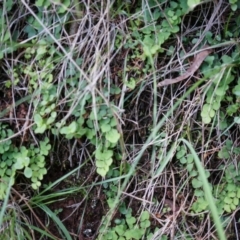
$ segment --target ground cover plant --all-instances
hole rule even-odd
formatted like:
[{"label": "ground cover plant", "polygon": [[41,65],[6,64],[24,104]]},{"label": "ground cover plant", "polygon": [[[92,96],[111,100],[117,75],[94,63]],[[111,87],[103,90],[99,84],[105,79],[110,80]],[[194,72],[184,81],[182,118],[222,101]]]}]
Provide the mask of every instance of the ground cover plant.
[{"label": "ground cover plant", "polygon": [[135,239],[238,239],[240,224],[240,174],[239,161],[240,157],[239,130],[240,118],[239,41],[240,37],[239,22],[240,3],[236,0],[206,1],[192,0],[164,1],[160,0],[112,1],[43,0],[31,1],[3,0],[0,4],[0,65],[1,69],[0,94],[0,235],[3,239],[114,239],[118,240]]}]

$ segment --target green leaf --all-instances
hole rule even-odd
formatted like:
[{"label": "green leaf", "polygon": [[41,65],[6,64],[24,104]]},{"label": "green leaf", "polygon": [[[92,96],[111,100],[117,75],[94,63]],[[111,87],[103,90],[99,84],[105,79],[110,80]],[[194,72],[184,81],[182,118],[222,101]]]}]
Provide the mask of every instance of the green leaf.
[{"label": "green leaf", "polygon": [[28,166],[30,159],[27,157],[23,157],[25,156],[18,155],[16,162],[14,165],[14,168],[17,169],[21,169],[27,166]]},{"label": "green leaf", "polygon": [[39,126],[37,123],[37,127],[34,131],[36,132],[34,133],[44,133],[47,128],[47,127],[46,123],[41,123]]},{"label": "green leaf", "polygon": [[43,6],[44,0],[37,0],[35,3],[36,6],[41,7]]},{"label": "green leaf", "polygon": [[230,183],[228,184],[226,189],[229,191],[236,191],[238,187],[234,184],[232,183]]},{"label": "green leaf", "polygon": [[105,177],[109,169],[103,168],[97,168],[97,173],[103,177]]},{"label": "green leaf", "polygon": [[192,163],[188,164],[187,164],[186,168],[188,172],[191,172],[193,169],[194,164]]},{"label": "green leaf", "polygon": [[24,172],[25,177],[30,178],[32,177],[32,169],[28,167],[25,167]]},{"label": "green leaf", "polygon": [[100,146],[96,151],[95,153],[95,157],[98,159],[102,160],[106,160],[110,159],[113,155],[113,151],[111,150],[107,150],[101,151],[101,150]]},{"label": "green leaf", "polygon": [[187,158],[183,157],[181,159],[180,157],[180,162],[183,164],[187,163]]},{"label": "green leaf", "polygon": [[237,198],[239,198],[240,200],[240,188],[238,188],[237,191]]},{"label": "green leaf", "polygon": [[175,25],[176,26],[171,27],[170,29],[172,33],[178,33],[180,29],[179,28],[179,27]]},{"label": "green leaf", "polygon": [[119,236],[123,236],[125,232],[126,228],[125,230],[124,225],[119,225],[115,227],[115,230]]},{"label": "green leaf", "polygon": [[201,180],[200,182],[199,180],[195,178],[192,180],[192,184],[193,188],[198,188],[202,187],[203,184]]},{"label": "green leaf", "polygon": [[192,163],[194,159],[193,155],[192,154],[188,154],[187,157],[187,161],[188,163]]},{"label": "green leaf", "polygon": [[64,127],[60,129],[60,133],[63,134],[68,134],[75,133],[77,131],[78,125],[76,121],[74,121],[68,126]]},{"label": "green leaf", "polygon": [[108,167],[112,164],[113,160],[114,159],[110,158],[105,160],[104,161],[106,166],[107,164]]},{"label": "green leaf", "polygon": [[108,124],[101,124],[100,126],[101,130],[103,133],[107,132],[111,130],[111,126]]},{"label": "green leaf", "polygon": [[143,211],[140,218],[141,220],[142,221],[149,220],[150,215],[149,215],[148,211]]},{"label": "green leaf", "polygon": [[37,190],[38,188],[37,184],[36,183],[32,183],[31,185],[33,189]]},{"label": "green leaf", "polygon": [[220,105],[221,107],[220,101],[215,100],[217,101],[212,102],[212,106],[213,110],[217,111],[218,109],[219,111]]},{"label": "green leaf", "polygon": [[221,159],[227,159],[231,156],[230,155],[225,145],[218,153],[218,157]]},{"label": "green leaf", "polygon": [[105,136],[108,141],[112,143],[117,143],[120,137],[120,135],[116,129],[111,129],[110,131],[106,133],[106,136]]},{"label": "green leaf", "polygon": [[236,85],[233,89],[233,93],[237,96],[239,97],[240,95],[240,85]]},{"label": "green leaf", "polygon": [[127,83],[125,83],[127,87],[131,89],[131,90],[135,89],[136,85],[136,83],[135,79],[131,77],[128,81],[125,82]]},{"label": "green leaf", "polygon": [[59,14],[64,13],[67,11],[70,4],[70,0],[64,0],[60,6],[59,7],[58,13],[61,13]]},{"label": "green leaf", "polygon": [[130,229],[131,228],[134,226],[132,225],[136,223],[136,218],[132,217],[128,218],[127,217],[126,221]]},{"label": "green leaf", "polygon": [[126,231],[124,235],[126,238],[126,239],[130,240],[134,239],[138,240],[141,239],[144,233],[144,230],[143,229],[135,228],[134,229],[130,229]]},{"label": "green leaf", "polygon": [[196,6],[200,4],[201,0],[188,0],[187,2],[188,6],[191,10],[195,8]]},{"label": "green leaf", "polygon": [[234,120],[235,123],[240,124],[240,117],[235,117]]},{"label": "green leaf", "polygon": [[223,85],[222,87],[219,87],[215,90],[215,94],[219,96],[224,96],[225,94],[225,89]]},{"label": "green leaf", "polygon": [[34,116],[34,120],[36,123],[36,124],[40,126],[41,124],[42,126],[43,120],[43,119],[40,114],[35,114]]},{"label": "green leaf", "polygon": [[238,7],[238,5],[236,4],[231,4],[231,7],[232,11],[236,11]]},{"label": "green leaf", "polygon": [[198,175],[198,172],[195,170],[194,170],[189,173],[191,177],[194,177]]},{"label": "green leaf", "polygon": [[[185,154],[186,156],[186,150],[182,147],[180,151],[178,151],[176,155],[177,159],[181,159]],[[184,161],[183,159],[182,161]]]},{"label": "green leaf", "polygon": [[115,117],[111,118],[110,125],[111,127],[115,127],[117,124],[117,122],[115,118],[113,118]]},{"label": "green leaf", "polygon": [[235,197],[233,200],[233,204],[237,206],[239,205],[239,198]]},{"label": "green leaf", "polygon": [[149,227],[150,227],[151,224],[149,220],[146,220],[140,223],[140,227],[144,229],[145,227],[145,229]]},{"label": "green leaf", "polygon": [[204,195],[204,194],[203,190],[199,189],[195,189],[194,194],[194,196],[199,197],[203,197]]},{"label": "green leaf", "polygon": [[232,203],[232,201],[233,199],[227,196],[224,198],[224,202],[228,204]]},{"label": "green leaf", "polygon": [[96,165],[98,168],[102,168],[106,165],[104,161],[97,159],[96,161]]}]

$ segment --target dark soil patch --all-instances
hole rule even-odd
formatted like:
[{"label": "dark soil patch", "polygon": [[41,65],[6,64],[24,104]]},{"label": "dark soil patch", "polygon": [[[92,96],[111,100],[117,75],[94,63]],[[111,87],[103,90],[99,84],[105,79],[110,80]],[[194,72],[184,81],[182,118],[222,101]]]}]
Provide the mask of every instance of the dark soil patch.
[{"label": "dark soil patch", "polygon": [[[80,240],[88,240],[95,239],[98,228],[101,222],[102,216],[106,215],[106,209],[104,201],[104,195],[99,195],[97,187],[92,188],[89,194],[79,193],[70,194],[65,197],[60,198],[55,200],[47,206],[52,212],[57,213],[57,216],[68,231],[73,239]],[[54,236],[60,239],[63,239],[57,226],[55,222],[50,218],[48,218],[46,214],[42,209],[38,208],[39,209],[34,210],[37,215],[41,221]],[[44,180],[45,183],[53,182],[61,177],[67,173],[66,169],[61,171],[58,166],[53,166],[48,172],[48,174]],[[72,187],[76,187],[78,183],[76,181],[75,176],[71,176],[65,181],[61,181],[53,191],[54,193],[63,189]],[[90,166],[86,165],[82,171],[81,175],[81,179],[89,179],[86,185],[90,185],[96,176],[89,178],[89,173]],[[40,228],[41,228],[38,222],[34,223]],[[36,237],[39,239],[40,235]],[[44,224],[48,222],[48,225]],[[44,239],[48,239],[46,236]]]}]

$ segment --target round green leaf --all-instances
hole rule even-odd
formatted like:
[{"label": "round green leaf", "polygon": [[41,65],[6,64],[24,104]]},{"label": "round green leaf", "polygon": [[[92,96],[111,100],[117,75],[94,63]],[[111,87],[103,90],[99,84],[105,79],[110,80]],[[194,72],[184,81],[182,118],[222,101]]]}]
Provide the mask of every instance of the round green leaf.
[{"label": "round green leaf", "polygon": [[32,177],[32,169],[28,167],[25,167],[24,173],[25,177],[30,178]]},{"label": "round green leaf", "polygon": [[117,143],[120,137],[120,135],[116,129],[112,129],[107,133],[106,134],[106,138],[109,142],[113,143]]},{"label": "round green leaf", "polygon": [[202,182],[195,178],[192,180],[192,184],[193,188],[198,188],[202,187]]}]

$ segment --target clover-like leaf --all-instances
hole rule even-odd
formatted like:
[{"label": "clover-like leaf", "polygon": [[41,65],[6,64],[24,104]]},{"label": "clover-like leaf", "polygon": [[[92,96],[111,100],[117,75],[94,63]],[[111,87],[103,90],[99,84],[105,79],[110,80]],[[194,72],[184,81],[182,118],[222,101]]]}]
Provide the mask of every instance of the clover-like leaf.
[{"label": "clover-like leaf", "polygon": [[144,233],[144,229],[135,228],[133,229],[129,229],[126,231],[124,235],[127,240],[135,239],[137,240],[141,239]]},{"label": "clover-like leaf", "polygon": [[224,86],[220,86],[222,87],[218,87],[215,91],[215,94],[219,96],[224,96],[226,91],[225,90]]},{"label": "clover-like leaf", "polygon": [[194,158],[192,154],[188,154],[187,157],[187,161],[188,163],[192,163]]},{"label": "clover-like leaf", "polygon": [[235,86],[232,91],[233,91],[234,94],[239,97],[240,95],[240,84],[239,84]]},{"label": "clover-like leaf", "polygon": [[203,190],[199,189],[195,189],[194,194],[194,196],[199,197],[203,197],[204,195],[204,194]]},{"label": "clover-like leaf", "polygon": [[151,224],[149,220],[144,220],[146,221],[142,221],[140,224],[141,229],[142,228],[146,228],[150,227]]},{"label": "clover-like leaf", "polygon": [[203,122],[207,124],[211,122],[211,117],[212,119],[215,115],[215,110],[212,109],[210,104],[204,104],[201,114],[201,115]]},{"label": "clover-like leaf", "polygon": [[226,159],[230,157],[230,155],[227,148],[226,147],[225,145],[218,153],[218,157],[221,159]]},{"label": "clover-like leaf", "polygon": [[96,161],[96,165],[98,168],[102,168],[106,165],[104,161],[102,160],[97,159]]},{"label": "clover-like leaf", "polygon": [[199,180],[195,178],[192,180],[192,184],[193,188],[198,188],[202,187],[203,184],[201,180],[200,182]]},{"label": "clover-like leaf", "polygon": [[129,217],[131,218],[126,218],[126,221],[130,229],[131,228],[134,226],[132,225],[136,223],[136,218],[134,217]]},{"label": "clover-like leaf", "polygon": [[198,175],[198,172],[195,170],[194,170],[189,173],[191,177],[194,177]]},{"label": "clover-like leaf", "polygon": [[36,6],[41,7],[42,7],[45,1],[43,0],[38,0],[35,2]]},{"label": "clover-like leaf", "polygon": [[117,143],[120,137],[120,135],[116,129],[111,129],[110,131],[106,133],[106,138],[109,142],[113,143]]},{"label": "clover-like leaf", "polygon": [[229,183],[226,188],[227,190],[231,192],[232,191],[236,191],[238,187],[234,184],[233,183]]},{"label": "clover-like leaf", "polygon": [[232,203],[233,199],[227,196],[224,198],[224,202],[228,204]]},{"label": "clover-like leaf", "polygon": [[16,160],[16,164],[15,162],[14,167],[16,169],[21,169],[27,166],[28,166],[28,165],[30,161],[29,157],[23,156],[22,156],[19,154]]},{"label": "clover-like leaf", "polygon": [[111,127],[115,127],[117,124],[117,122],[115,118],[113,118],[115,117],[111,118],[110,125]]},{"label": "clover-like leaf", "polygon": [[105,124],[101,124],[100,126],[101,130],[103,133],[107,132],[111,130],[111,126],[107,123]]},{"label": "clover-like leaf", "polygon": [[240,124],[240,117],[234,117],[234,121],[235,123]]},{"label": "clover-like leaf", "polygon": [[110,158],[105,160],[104,161],[107,166],[111,166],[111,165],[113,161],[113,160],[114,159]]},{"label": "clover-like leaf", "polygon": [[25,177],[30,178],[32,177],[32,169],[28,167],[25,167],[24,172]]},{"label": "clover-like leaf", "polygon": [[229,213],[232,211],[230,207],[231,206],[227,204],[225,205],[224,206],[224,210]]},{"label": "clover-like leaf", "polygon": [[140,218],[141,220],[142,221],[149,220],[149,218],[150,216],[148,211],[143,211]]},{"label": "clover-like leaf", "polygon": [[126,228],[125,230],[124,225],[119,225],[115,227],[115,230],[119,236],[120,236],[124,235]]},{"label": "clover-like leaf", "polygon": [[233,204],[237,206],[239,205],[239,198],[235,197],[233,200]]},{"label": "clover-like leaf", "polygon": [[205,116],[203,117],[202,115],[202,119],[203,123],[208,124],[211,122],[211,118],[209,116]]},{"label": "clover-like leaf", "polygon": [[113,151],[111,150],[107,150],[101,151],[101,150],[100,146],[96,151],[95,154],[96,158],[101,160],[105,160],[110,159],[113,155]]},{"label": "clover-like leaf", "polygon": [[128,81],[125,82],[127,83],[125,83],[127,87],[131,89],[132,91],[136,86],[136,80],[135,79],[131,77]]},{"label": "clover-like leaf", "polygon": [[77,130],[78,125],[76,121],[74,121],[68,126],[64,127],[60,129],[60,133],[63,134],[75,133]]},{"label": "clover-like leaf", "polygon": [[200,4],[201,0],[188,0],[187,2],[188,6],[191,10],[195,8],[196,6]]},{"label": "clover-like leaf", "polygon": [[39,126],[36,126],[38,127],[34,130],[35,132],[36,133],[40,133],[40,134],[45,132],[46,128],[47,130],[47,126],[45,123]]},{"label": "clover-like leaf", "polygon": [[191,172],[193,169],[194,164],[192,163],[188,164],[187,164],[186,168],[188,172]]},{"label": "clover-like leaf", "polygon": [[[186,153],[186,149],[183,147],[181,147],[180,150],[179,149],[176,155],[177,159],[181,159]],[[184,160],[183,159],[183,161],[184,161]]]},{"label": "clover-like leaf", "polygon": [[180,162],[183,164],[187,163],[187,158],[183,157],[181,159],[180,157]]},{"label": "clover-like leaf", "polygon": [[102,168],[97,168],[97,173],[103,177],[105,177],[109,169],[109,168],[104,167]]}]

